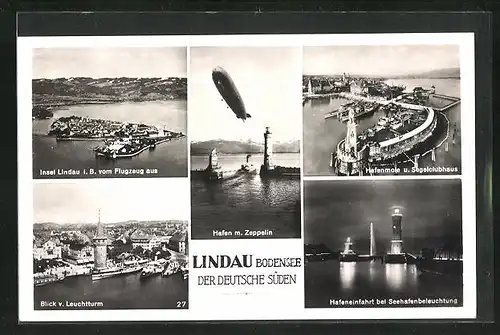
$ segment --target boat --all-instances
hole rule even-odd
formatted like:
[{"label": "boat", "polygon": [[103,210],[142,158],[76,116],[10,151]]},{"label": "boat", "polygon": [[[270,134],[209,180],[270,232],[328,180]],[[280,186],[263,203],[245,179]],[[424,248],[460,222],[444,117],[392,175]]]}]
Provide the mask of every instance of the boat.
[{"label": "boat", "polygon": [[183,279],[187,280],[189,276],[189,270],[187,268],[183,267],[182,267],[180,271],[183,276]]},{"label": "boat", "polygon": [[342,262],[357,262],[359,259],[358,255],[356,253],[352,252],[350,253],[340,253],[339,256],[339,261]]},{"label": "boat", "polygon": [[141,273],[141,279],[145,279],[155,275],[163,273],[164,265],[157,261],[152,261],[147,264],[143,269]]},{"label": "boat", "polygon": [[108,267],[104,269],[98,270],[94,270],[91,276],[93,281],[94,280],[98,280],[120,275],[128,274],[140,271],[143,269],[143,266],[139,264],[135,264],[137,265],[127,266],[118,266]]},{"label": "boat", "polygon": [[247,154],[245,164],[242,164],[240,169],[239,172],[247,173],[252,174],[257,174],[257,169],[254,165],[249,162],[249,158],[252,156],[249,154]]},{"label": "boat", "polygon": [[378,109],[379,105],[380,104],[374,103],[368,103],[364,104],[362,103],[358,103],[358,104],[350,106],[347,110],[343,111],[340,116],[340,117],[341,122],[347,122],[349,119],[349,108],[351,108],[354,110],[354,117],[357,118],[365,117],[373,115],[374,112]]},{"label": "boat", "polygon": [[257,174],[257,168],[252,164],[247,162],[247,163],[241,165],[241,167],[239,171],[244,173],[251,174]]},{"label": "boat", "polygon": [[64,275],[60,274],[59,275],[53,274],[42,274],[44,275],[34,277],[34,286],[43,286],[52,283],[62,281],[65,277]]},{"label": "boat", "polygon": [[170,262],[169,262],[164,271],[162,275],[165,276],[169,276],[178,273],[181,269],[181,268],[180,264],[176,261],[172,261]]}]

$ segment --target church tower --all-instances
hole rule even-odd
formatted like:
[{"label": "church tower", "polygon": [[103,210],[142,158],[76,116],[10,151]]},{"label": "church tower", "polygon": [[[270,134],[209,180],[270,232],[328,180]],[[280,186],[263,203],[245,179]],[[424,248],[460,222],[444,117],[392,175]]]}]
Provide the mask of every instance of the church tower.
[{"label": "church tower", "polygon": [[352,108],[349,111],[349,113],[347,125],[347,131],[345,143],[345,151],[350,153],[357,154],[357,125],[355,120],[354,111]]},{"label": "church tower", "polygon": [[101,270],[106,268],[107,258],[107,238],[104,232],[104,229],[101,223],[100,218],[100,209],[98,215],[98,219],[96,235],[93,240],[94,242],[94,270]]}]

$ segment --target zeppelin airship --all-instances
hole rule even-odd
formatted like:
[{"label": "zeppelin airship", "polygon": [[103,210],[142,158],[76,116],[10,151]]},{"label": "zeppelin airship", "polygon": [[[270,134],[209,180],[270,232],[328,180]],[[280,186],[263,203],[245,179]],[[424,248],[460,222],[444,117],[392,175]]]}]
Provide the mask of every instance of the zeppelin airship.
[{"label": "zeppelin airship", "polygon": [[242,119],[244,122],[247,118],[251,118],[251,115],[246,112],[245,106],[243,101],[233,81],[229,75],[226,70],[219,66],[214,68],[212,72],[212,78],[214,83],[223,99],[231,109],[234,113],[238,119]]}]

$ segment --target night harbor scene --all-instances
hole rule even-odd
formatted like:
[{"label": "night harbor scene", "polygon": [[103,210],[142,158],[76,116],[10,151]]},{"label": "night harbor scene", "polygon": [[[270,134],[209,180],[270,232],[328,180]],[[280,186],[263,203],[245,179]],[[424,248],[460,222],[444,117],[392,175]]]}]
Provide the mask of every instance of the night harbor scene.
[{"label": "night harbor scene", "polygon": [[460,66],[458,45],[378,45],[374,46],[351,46],[305,47],[302,86],[304,131],[304,175],[309,176],[337,175],[344,176],[461,174],[461,149]]},{"label": "night harbor scene", "polygon": [[[126,192],[127,187],[114,185],[97,187],[92,184],[36,184],[34,189],[35,205],[33,232],[33,277],[35,310],[68,309],[90,310],[97,309],[188,309],[188,222],[182,209],[165,208],[159,201],[137,202],[128,200],[112,201],[116,191]],[[143,186],[150,194],[154,194],[154,189],[158,184],[146,183],[141,179]],[[159,208],[152,211],[151,207]]]},{"label": "night harbor scene", "polygon": [[463,305],[463,262],[461,184],[459,179],[435,180],[388,180],[366,181],[306,181],[304,186],[305,290],[305,308],[388,307],[458,307]]},{"label": "night harbor scene", "polygon": [[187,177],[187,48],[96,48],[56,49],[34,49],[32,89],[33,177],[45,179],[139,177]]},{"label": "night harbor scene", "polygon": [[301,235],[300,182],[300,156],[301,114],[300,99],[296,99],[295,93],[300,95],[300,85],[295,85],[301,77],[289,70],[300,66],[300,50],[296,48],[272,48],[198,47],[191,49],[189,84],[190,99],[189,126],[190,131],[192,230],[192,239],[235,238],[297,238]]}]

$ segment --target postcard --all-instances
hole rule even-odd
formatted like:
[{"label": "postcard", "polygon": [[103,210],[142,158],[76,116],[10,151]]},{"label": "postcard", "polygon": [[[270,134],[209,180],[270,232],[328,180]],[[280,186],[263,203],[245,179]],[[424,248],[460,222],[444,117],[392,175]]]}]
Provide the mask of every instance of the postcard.
[{"label": "postcard", "polygon": [[474,319],[477,313],[476,256],[476,134],[474,33],[432,33],[424,34],[192,35],[72,36],[18,37],[19,318],[21,322],[303,320]]}]

